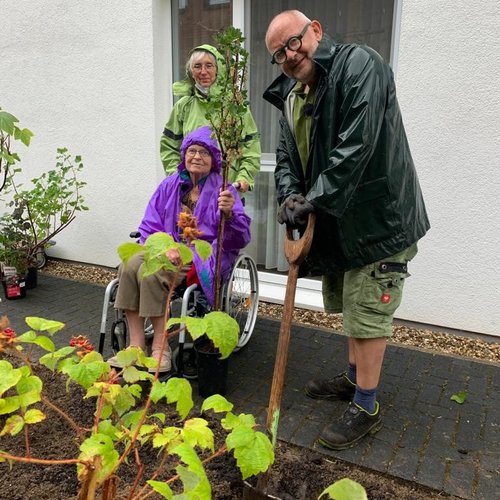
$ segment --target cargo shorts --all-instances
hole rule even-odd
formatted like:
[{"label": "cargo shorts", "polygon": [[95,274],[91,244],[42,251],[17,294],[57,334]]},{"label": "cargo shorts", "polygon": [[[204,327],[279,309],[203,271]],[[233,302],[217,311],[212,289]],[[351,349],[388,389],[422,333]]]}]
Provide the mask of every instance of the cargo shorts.
[{"label": "cargo shorts", "polygon": [[392,325],[394,313],[401,303],[403,289],[406,278],[410,276],[405,265],[418,253],[417,244],[413,244],[405,250],[394,255],[362,267],[343,272],[329,274],[322,277],[322,290],[325,311],[329,313],[342,313],[344,330],[347,336],[357,338],[375,338],[392,336]]}]

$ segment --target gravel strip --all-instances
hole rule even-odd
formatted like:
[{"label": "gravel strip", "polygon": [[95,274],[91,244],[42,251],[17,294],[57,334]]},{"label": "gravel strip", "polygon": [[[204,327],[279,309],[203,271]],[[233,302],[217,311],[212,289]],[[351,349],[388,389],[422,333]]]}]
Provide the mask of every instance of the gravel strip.
[{"label": "gravel strip", "polygon": [[[427,329],[421,329],[398,324],[395,324],[393,328],[394,335],[391,339],[391,343],[407,345],[440,353],[444,353],[493,362],[500,362],[500,341],[489,341]],[[74,280],[106,285],[117,276],[116,269],[84,264],[78,264],[59,260],[49,259],[48,263],[40,272]],[[299,308],[294,308],[293,321],[300,324],[325,328],[341,332],[343,328],[341,315],[313,311]],[[260,302],[259,307],[259,315],[280,320],[282,316],[282,305]]]}]

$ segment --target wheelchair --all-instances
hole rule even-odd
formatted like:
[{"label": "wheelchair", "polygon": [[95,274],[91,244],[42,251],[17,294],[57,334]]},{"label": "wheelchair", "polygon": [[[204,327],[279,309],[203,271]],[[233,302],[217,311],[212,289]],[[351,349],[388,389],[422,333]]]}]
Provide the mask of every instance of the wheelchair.
[{"label": "wheelchair", "polygon": [[[250,339],[255,326],[258,311],[259,291],[257,267],[254,260],[247,254],[239,254],[228,279],[223,286],[221,310],[236,320],[240,328],[238,341],[235,352],[246,346]],[[128,328],[124,311],[115,309],[114,304],[119,284],[118,277],[107,285],[104,296],[100,327],[99,348],[99,353],[103,354],[106,336],[109,336],[111,351],[115,354],[127,346],[128,334]],[[207,310],[205,306],[205,298],[200,286],[194,284],[182,289],[177,289],[172,300],[170,313],[171,317],[178,316],[202,316]],[[194,380],[197,376],[196,359],[192,341],[188,342],[189,334],[182,323],[177,346],[173,351],[172,362],[175,375]],[[146,340],[146,345],[151,342],[154,332],[150,321],[146,317],[144,328]],[[110,312],[112,312],[113,320],[109,321]]]}]

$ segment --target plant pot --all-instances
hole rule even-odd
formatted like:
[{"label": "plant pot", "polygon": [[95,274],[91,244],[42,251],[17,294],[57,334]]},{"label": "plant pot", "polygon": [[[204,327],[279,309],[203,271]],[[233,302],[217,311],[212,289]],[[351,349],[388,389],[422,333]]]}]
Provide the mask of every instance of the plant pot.
[{"label": "plant pot", "polygon": [[26,284],[24,278],[20,278],[16,275],[12,275],[5,278],[2,282],[6,299],[11,300],[19,299],[26,297]]},{"label": "plant pot", "polygon": [[26,289],[33,289],[37,287],[38,274],[38,270],[37,267],[29,267],[27,271],[25,280],[26,284]]},{"label": "plant pot", "polygon": [[281,500],[279,497],[269,494],[263,491],[258,486],[253,486],[248,482],[244,480],[243,500],[264,500],[268,499],[273,500]]},{"label": "plant pot", "polygon": [[228,358],[220,359],[220,352],[214,351],[210,341],[207,337],[200,337],[194,343],[194,349],[196,353],[198,376],[198,392],[201,397],[207,397],[216,394],[225,395],[227,390],[228,362]]}]

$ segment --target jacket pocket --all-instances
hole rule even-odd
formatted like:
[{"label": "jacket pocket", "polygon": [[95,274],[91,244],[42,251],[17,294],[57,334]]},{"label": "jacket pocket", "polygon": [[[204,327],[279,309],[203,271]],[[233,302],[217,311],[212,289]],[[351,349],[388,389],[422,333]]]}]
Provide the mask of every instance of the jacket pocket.
[{"label": "jacket pocket", "polygon": [[349,203],[348,207],[339,221],[339,225],[341,244],[345,253],[348,258],[357,254],[362,248],[390,238],[396,231],[396,226],[394,214],[394,202],[391,198],[389,187],[385,176],[360,185]]}]

